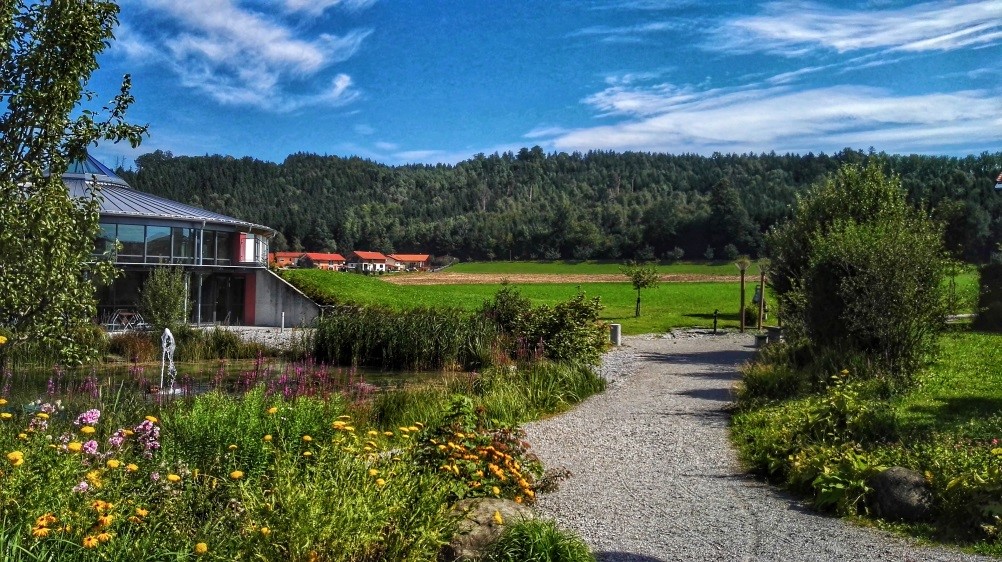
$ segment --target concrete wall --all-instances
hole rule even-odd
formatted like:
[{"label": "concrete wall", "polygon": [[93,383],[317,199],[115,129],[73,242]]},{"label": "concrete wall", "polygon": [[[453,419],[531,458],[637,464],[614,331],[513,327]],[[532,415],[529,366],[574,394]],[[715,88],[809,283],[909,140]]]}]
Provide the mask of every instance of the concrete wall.
[{"label": "concrete wall", "polygon": [[300,291],[269,270],[260,270],[255,273],[256,294],[255,299],[255,326],[269,326],[274,327],[281,326],[283,311],[285,314],[285,327],[292,327],[306,326],[312,323],[320,314],[320,307]]}]

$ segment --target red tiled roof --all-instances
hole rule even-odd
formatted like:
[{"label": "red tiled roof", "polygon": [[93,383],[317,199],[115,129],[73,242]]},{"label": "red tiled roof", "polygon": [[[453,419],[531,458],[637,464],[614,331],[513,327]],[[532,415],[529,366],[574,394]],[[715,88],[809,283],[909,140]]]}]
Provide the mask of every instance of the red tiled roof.
[{"label": "red tiled roof", "polygon": [[386,256],[380,252],[360,251],[356,251],[352,253],[360,259],[367,260],[385,260]]},{"label": "red tiled roof", "polygon": [[427,254],[391,254],[387,256],[397,261],[406,262],[423,262],[428,260],[430,256]]},{"label": "red tiled roof", "polygon": [[304,252],[273,252],[269,254],[270,262],[281,258],[296,259],[302,256]]},{"label": "red tiled roof", "polygon": [[345,258],[339,254],[335,253],[324,253],[308,252],[304,254],[314,261],[339,261],[344,262]]}]

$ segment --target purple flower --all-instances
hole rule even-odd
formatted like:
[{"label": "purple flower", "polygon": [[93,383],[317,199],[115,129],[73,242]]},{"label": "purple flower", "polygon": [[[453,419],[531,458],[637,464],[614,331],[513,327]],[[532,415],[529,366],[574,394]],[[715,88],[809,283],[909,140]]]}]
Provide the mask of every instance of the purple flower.
[{"label": "purple flower", "polygon": [[76,426],[87,425],[93,425],[99,422],[101,411],[97,409],[90,409],[78,416],[74,423]]},{"label": "purple flower", "polygon": [[78,493],[83,493],[89,489],[89,485],[86,481],[82,481],[72,489],[73,492]]},{"label": "purple flower", "polygon": [[119,429],[108,439],[108,443],[111,447],[116,448],[120,448],[125,440],[125,436],[124,429]]},{"label": "purple flower", "polygon": [[157,426],[148,420],[146,420],[134,428],[137,440],[143,448],[143,453],[144,457],[151,458],[154,452],[160,448],[159,438],[160,430]]},{"label": "purple flower", "polygon": [[29,423],[28,432],[43,432],[47,430],[48,426],[48,422],[40,418],[34,417]]},{"label": "purple flower", "polygon": [[160,476],[158,472],[151,472],[150,475],[151,480],[155,482],[159,480]]},{"label": "purple flower", "polygon": [[97,441],[93,440],[89,440],[83,444],[82,449],[86,454],[93,455],[97,454],[98,449],[98,445]]}]

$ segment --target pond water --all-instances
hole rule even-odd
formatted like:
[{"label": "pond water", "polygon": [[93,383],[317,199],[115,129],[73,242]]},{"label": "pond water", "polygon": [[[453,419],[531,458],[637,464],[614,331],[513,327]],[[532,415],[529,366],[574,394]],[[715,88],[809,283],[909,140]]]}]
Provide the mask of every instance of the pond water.
[{"label": "pond water", "polygon": [[324,365],[307,361],[293,362],[271,358],[255,360],[235,360],[176,364],[177,373],[172,386],[169,373],[163,370],[163,390],[161,386],[162,369],[160,363],[114,363],[70,369],[11,368],[0,374],[0,397],[14,398],[14,403],[26,403],[39,399],[72,398],[106,400],[117,394],[122,398],[155,398],[162,396],[192,397],[216,389],[236,395],[262,384],[268,392],[291,398],[299,396],[324,396],[340,394],[359,399],[392,388],[433,382],[445,376],[439,372],[391,372]]}]

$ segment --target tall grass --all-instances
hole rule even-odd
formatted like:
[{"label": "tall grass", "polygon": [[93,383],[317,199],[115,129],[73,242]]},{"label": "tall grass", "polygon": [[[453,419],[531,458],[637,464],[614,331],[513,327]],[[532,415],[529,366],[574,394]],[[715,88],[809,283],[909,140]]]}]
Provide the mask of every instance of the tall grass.
[{"label": "tall grass", "polygon": [[451,370],[479,368],[489,360],[494,336],[492,324],[463,311],[424,308],[396,311],[381,307],[340,307],[327,313],[316,323],[312,348],[318,361],[336,364],[375,367],[391,370]]}]

